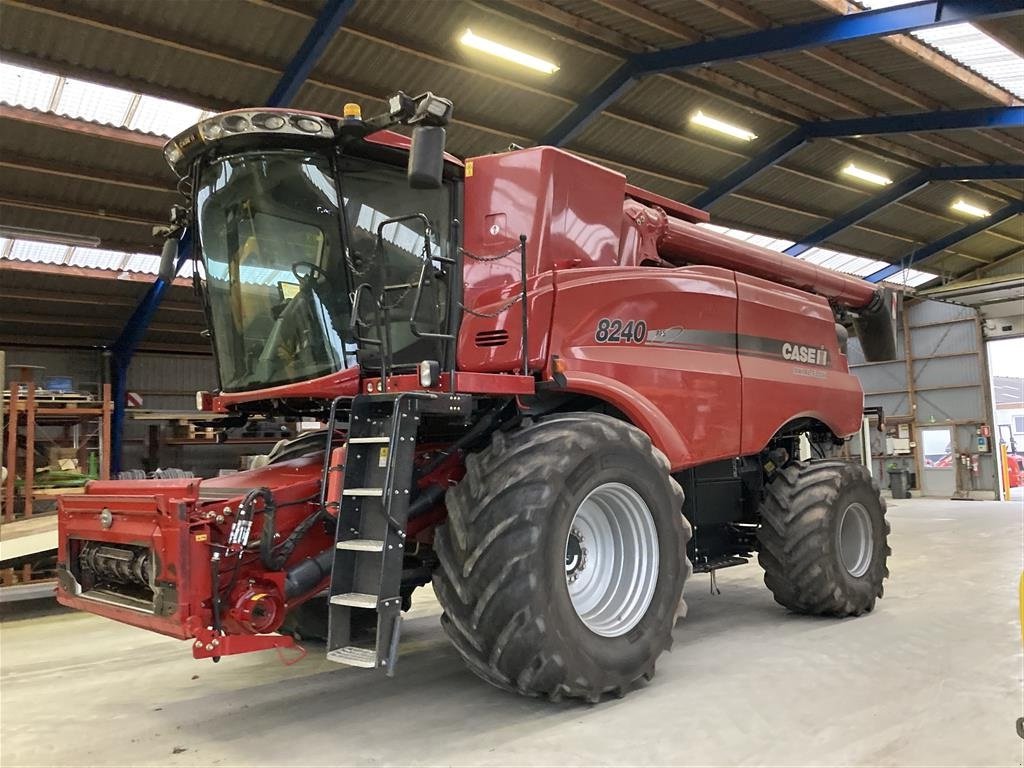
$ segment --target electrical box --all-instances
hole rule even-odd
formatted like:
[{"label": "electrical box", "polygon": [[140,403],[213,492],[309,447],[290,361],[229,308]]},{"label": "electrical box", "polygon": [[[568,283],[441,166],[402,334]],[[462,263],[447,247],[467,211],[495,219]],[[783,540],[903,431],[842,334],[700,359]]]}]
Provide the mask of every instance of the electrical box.
[{"label": "electrical box", "polygon": [[896,438],[888,437],[886,446],[888,455],[907,455],[911,453],[911,444],[909,438]]},{"label": "electrical box", "polygon": [[990,453],[990,440],[989,436],[979,435],[976,438],[977,453]]}]

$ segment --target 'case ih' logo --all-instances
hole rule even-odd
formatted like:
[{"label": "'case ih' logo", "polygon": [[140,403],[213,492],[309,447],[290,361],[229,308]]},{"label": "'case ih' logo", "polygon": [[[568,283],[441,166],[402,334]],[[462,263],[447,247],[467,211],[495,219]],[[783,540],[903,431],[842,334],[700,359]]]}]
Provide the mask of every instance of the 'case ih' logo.
[{"label": "'case ih' logo", "polygon": [[814,365],[824,366],[828,366],[828,351],[823,348],[815,348],[802,345],[787,343],[782,344],[782,355],[784,359],[792,361]]}]

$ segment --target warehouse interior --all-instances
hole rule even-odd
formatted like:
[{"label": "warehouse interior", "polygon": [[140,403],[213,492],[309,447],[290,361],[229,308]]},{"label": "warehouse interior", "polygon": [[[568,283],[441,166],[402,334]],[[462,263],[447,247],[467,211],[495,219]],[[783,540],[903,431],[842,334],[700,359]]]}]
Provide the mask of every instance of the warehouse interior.
[{"label": "warehouse interior", "polygon": [[[0,0],[0,760],[4,765],[1019,765],[1024,760],[1024,677],[1021,674],[1024,557],[1024,12],[1015,0]],[[585,410],[599,444],[630,443],[618,426],[642,433],[663,481],[684,492],[685,567],[667,564],[665,530],[653,537],[653,566],[636,564],[636,580],[651,572],[642,611],[592,624],[574,601],[579,659],[558,660],[561,627],[538,630],[544,660],[520,675],[497,673],[511,637],[529,624],[525,607],[498,626],[491,593],[545,552],[543,536],[521,540],[461,619],[472,571],[510,528],[494,506],[506,495],[532,510],[532,490],[493,489],[471,483],[521,482],[499,451],[550,420]],[[319,204],[293,184],[288,248],[301,248],[297,214],[335,215],[350,282],[344,329],[321,301],[325,337],[337,339],[336,364],[316,374],[269,380],[262,396],[231,380],[225,316],[241,327],[242,299],[218,307],[216,283],[247,273],[275,296],[260,306],[276,329],[296,298],[318,293],[328,262],[290,258],[283,272],[249,243],[235,246],[239,263],[215,264],[213,230],[197,211],[243,176],[246,140],[262,153],[267,181],[278,157],[302,158],[307,187],[320,189]],[[863,560],[843,584],[878,576],[867,602],[817,608],[795,593],[813,568],[781,587],[778,573],[813,537],[772,546],[770,508],[788,473],[839,462],[856,469],[872,499],[851,502],[819,556]],[[453,422],[416,448],[411,501],[381,501],[380,596],[340,588],[350,564],[339,521],[371,507],[354,473],[383,471],[383,499],[414,454],[381,447],[379,463],[341,451],[391,439],[357,431],[357,403],[396,388],[450,399]],[[573,602],[618,536],[648,562],[638,510],[654,509],[647,490],[585,497],[554,550],[558,593]],[[618,669],[611,656],[590,651],[639,634],[676,578],[683,599],[652,656],[621,680],[542,686],[551,668]],[[360,150],[338,150],[328,163],[302,133],[303,115],[338,132],[337,147],[370,147],[380,127],[408,135],[365,150],[375,164],[401,158],[401,188],[347,219]],[[575,274],[601,271],[658,269],[705,281],[666,304],[671,322],[653,318],[668,287],[637,288],[618,315],[597,305],[626,288],[631,275],[608,271],[556,333]],[[358,232],[421,262],[392,305],[360,303]],[[436,186],[451,189],[446,233],[394,206],[414,191],[415,154],[444,126]],[[390,373],[390,311],[412,301],[405,324],[423,346],[447,351]],[[776,286],[789,312],[743,329],[744,283]],[[549,173],[552,200],[535,229],[505,230],[532,203],[531,173]],[[376,611],[375,657],[348,654],[331,639]],[[747,420],[790,406],[796,416],[758,443]],[[430,712],[423,737],[393,738],[394,712],[421,719]],[[554,476],[557,460],[536,465],[548,493],[563,495],[578,475]],[[685,451],[645,419],[661,397]],[[857,400],[839,430],[803,401],[823,391],[821,412]],[[526,279],[528,262],[551,239],[566,255]],[[795,377],[781,389],[768,370],[766,337]],[[702,500],[729,499],[746,517],[701,517]],[[625,501],[606,538],[587,511]],[[445,320],[422,336],[416,313],[448,301]],[[298,610],[323,604],[324,636],[305,630]],[[314,493],[276,486],[283,472],[316,479]],[[859,555],[847,553],[847,517],[866,527]],[[176,514],[184,537],[171,564],[193,572],[166,576]],[[827,328],[828,342],[798,336],[799,317]],[[611,223],[599,223],[598,196],[617,189]],[[732,293],[728,328],[718,326],[725,269]],[[571,320],[595,318],[588,340],[573,341]],[[630,362],[632,350],[658,350],[669,363]],[[123,595],[75,568],[135,585]],[[712,344],[730,343],[733,383]],[[278,118],[295,137],[257,137]],[[683,234],[708,253],[674,256]],[[237,137],[220,113],[246,109]],[[209,581],[212,550],[212,598],[185,592]],[[313,548],[309,536],[332,536],[327,550]]]}]

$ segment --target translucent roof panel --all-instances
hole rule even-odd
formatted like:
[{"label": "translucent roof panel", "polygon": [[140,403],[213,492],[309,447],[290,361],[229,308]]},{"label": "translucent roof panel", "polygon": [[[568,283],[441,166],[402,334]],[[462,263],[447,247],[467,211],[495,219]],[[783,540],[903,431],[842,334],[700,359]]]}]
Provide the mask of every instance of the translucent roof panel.
[{"label": "translucent roof panel", "polygon": [[[125,127],[130,130],[171,137],[176,135],[210,114],[197,107],[121,89],[56,75],[31,68],[0,63],[0,102],[90,121]],[[59,96],[52,110],[55,94]]]},{"label": "translucent roof panel", "polygon": [[203,114],[201,109],[176,102],[143,95],[139,100],[138,104],[127,125],[129,129],[171,137],[176,135],[198,122]]},{"label": "translucent roof panel", "polygon": [[12,260],[36,263],[63,264],[71,249],[68,245],[16,239],[7,257]]},{"label": "translucent roof panel", "polygon": [[115,270],[120,268],[126,257],[124,253],[118,251],[84,247],[76,247],[68,263],[73,266],[97,269]]},{"label": "translucent roof panel", "polygon": [[[891,265],[885,262],[814,246],[796,258],[843,273],[862,277],[866,277]],[[793,245],[793,241],[761,235],[711,224],[703,223],[697,225],[738,240],[779,252]],[[908,268],[889,278],[886,282],[915,287],[931,280],[935,279],[936,275]]]},{"label": "translucent roof panel", "polygon": [[0,63],[0,102],[14,106],[19,106],[39,110],[48,110],[52,100],[57,83],[60,78],[56,75],[36,70],[4,63]]},{"label": "translucent roof panel", "polygon": [[[52,264],[125,273],[149,274],[155,276],[158,272],[161,259],[159,255],[136,253],[127,253],[121,251],[19,239],[10,240],[0,237],[0,254],[4,259],[43,264]],[[193,271],[193,265],[191,260],[184,264],[176,277],[183,278],[191,278]]]},{"label": "translucent roof panel", "polygon": [[68,78],[65,81],[56,110],[60,114],[75,118],[113,125],[123,125],[130,106],[136,95],[124,90]]},{"label": "translucent roof panel", "polygon": [[[951,59],[965,66],[1018,97],[1024,99],[1024,57],[983,32],[969,22],[919,30],[911,33],[916,38],[938,50]],[[877,9],[907,4],[916,0],[859,0],[859,4],[867,9]]]},{"label": "translucent roof panel", "polygon": [[742,230],[723,227],[717,225],[705,223],[697,225],[721,234],[724,234],[730,237],[778,252],[781,252],[795,243],[789,240],[751,233]]}]

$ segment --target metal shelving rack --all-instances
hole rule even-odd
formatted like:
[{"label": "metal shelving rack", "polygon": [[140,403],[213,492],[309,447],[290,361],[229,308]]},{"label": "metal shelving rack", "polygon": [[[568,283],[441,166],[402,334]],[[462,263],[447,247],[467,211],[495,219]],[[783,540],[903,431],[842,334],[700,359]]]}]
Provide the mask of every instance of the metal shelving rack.
[{"label": "metal shelving rack", "polygon": [[[100,479],[109,480],[112,401],[109,383],[101,386],[100,400],[89,400],[85,398],[50,401],[37,398],[36,387],[29,368],[24,368],[18,381],[11,381],[9,398],[3,405],[6,439],[4,464],[8,471],[4,489],[3,522],[14,521],[20,504],[23,517],[28,518],[34,514],[34,504],[38,499],[56,495],[49,489],[37,489],[34,482],[37,433],[38,428],[55,427],[71,428],[73,446],[78,449],[80,466],[86,466],[86,456],[91,442],[98,451],[98,475]],[[25,447],[24,455],[19,462],[18,437],[23,435]],[[16,478],[19,474],[25,479],[20,492],[16,486]]]}]

